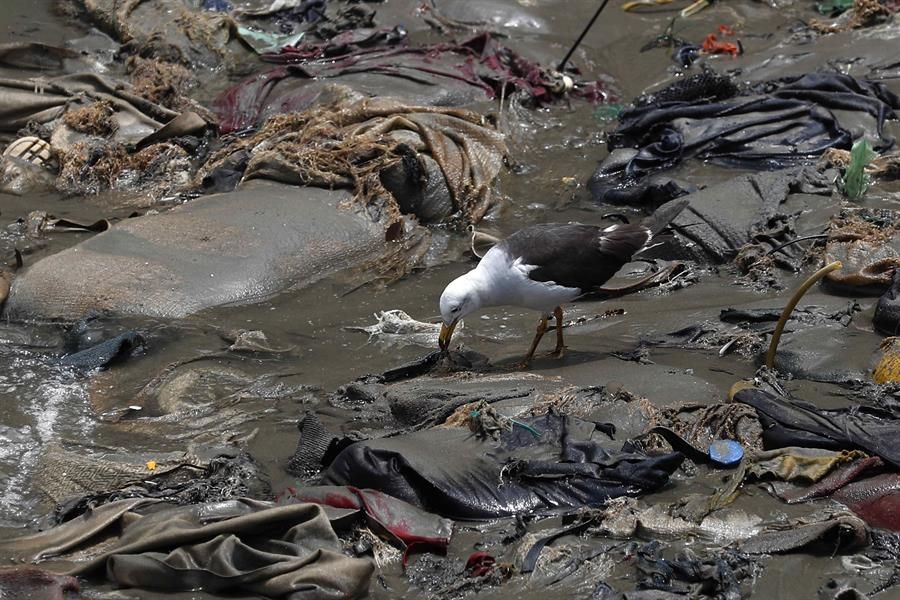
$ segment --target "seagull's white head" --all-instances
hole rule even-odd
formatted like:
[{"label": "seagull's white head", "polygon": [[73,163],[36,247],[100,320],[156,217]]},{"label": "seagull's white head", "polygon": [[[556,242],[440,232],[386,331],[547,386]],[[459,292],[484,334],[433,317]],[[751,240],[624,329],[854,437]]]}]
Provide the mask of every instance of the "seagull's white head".
[{"label": "seagull's white head", "polygon": [[453,331],[460,319],[482,306],[476,283],[470,272],[459,277],[447,285],[440,298],[440,310],[443,322],[439,339],[440,348],[444,350],[448,347]]}]

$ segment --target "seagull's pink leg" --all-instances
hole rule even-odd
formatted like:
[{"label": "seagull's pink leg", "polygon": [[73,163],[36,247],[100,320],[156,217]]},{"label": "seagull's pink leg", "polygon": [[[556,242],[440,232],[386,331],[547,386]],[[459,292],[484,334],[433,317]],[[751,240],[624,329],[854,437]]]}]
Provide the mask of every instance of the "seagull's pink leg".
[{"label": "seagull's pink leg", "polygon": [[536,334],[534,338],[529,351],[523,360],[517,365],[521,368],[527,368],[531,361],[541,339],[548,328],[548,316],[542,315],[541,319],[536,329]]},{"label": "seagull's pink leg", "polygon": [[563,312],[560,306],[557,306],[554,310],[554,316],[556,323],[556,335],[557,341],[555,350],[548,354],[557,358],[563,357],[565,353],[565,347],[563,339]]}]

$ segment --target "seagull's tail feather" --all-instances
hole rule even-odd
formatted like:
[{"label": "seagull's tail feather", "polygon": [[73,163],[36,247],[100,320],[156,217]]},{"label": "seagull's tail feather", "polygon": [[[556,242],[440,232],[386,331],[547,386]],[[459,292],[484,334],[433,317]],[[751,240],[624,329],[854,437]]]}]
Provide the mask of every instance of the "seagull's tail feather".
[{"label": "seagull's tail feather", "polygon": [[651,215],[646,218],[641,224],[651,230],[651,236],[655,236],[668,226],[688,205],[689,201],[685,199],[675,199],[661,206]]}]

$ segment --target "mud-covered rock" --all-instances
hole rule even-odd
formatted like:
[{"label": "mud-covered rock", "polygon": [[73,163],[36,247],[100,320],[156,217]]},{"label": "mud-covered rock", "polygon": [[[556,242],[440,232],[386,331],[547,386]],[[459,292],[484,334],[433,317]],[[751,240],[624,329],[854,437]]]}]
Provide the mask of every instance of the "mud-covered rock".
[{"label": "mud-covered rock", "polygon": [[[259,301],[282,291],[308,283],[337,270],[385,255],[390,246],[385,241],[384,226],[358,211],[338,207],[349,195],[319,188],[294,188],[266,182],[253,182],[230,194],[204,197],[164,213],[129,219],[86,241],[33,264],[17,278],[5,307],[6,314],[19,318],[35,316],[76,319],[91,311],[171,317],[182,317],[211,306]],[[393,256],[394,264],[405,266],[409,256]]]}]

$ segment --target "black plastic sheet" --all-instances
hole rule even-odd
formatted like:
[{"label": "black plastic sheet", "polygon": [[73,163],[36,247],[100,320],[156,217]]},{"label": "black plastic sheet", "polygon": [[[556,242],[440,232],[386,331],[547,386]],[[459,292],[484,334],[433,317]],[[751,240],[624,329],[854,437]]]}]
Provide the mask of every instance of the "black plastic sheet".
[{"label": "black plastic sheet", "polygon": [[605,449],[596,423],[550,413],[520,420],[527,427],[515,426],[501,433],[498,440],[479,438],[465,428],[434,428],[405,435],[362,442],[349,446],[337,456],[323,476],[327,483],[375,489],[435,513],[452,518],[481,519],[573,507],[602,505],[610,499],[622,496],[634,496],[664,487],[684,458],[680,453],[651,456]]},{"label": "black plastic sheet", "polygon": [[[673,95],[663,90],[641,103],[620,113],[618,128],[609,136],[610,155],[593,174],[588,185],[597,202],[646,202],[650,196],[657,201],[667,183],[658,179],[648,184],[651,175],[673,167],[692,157],[728,166],[759,170],[783,169],[796,166],[819,156],[829,148],[850,149],[853,142],[851,131],[833,111],[843,111],[868,116],[872,122],[871,136],[879,153],[893,146],[895,141],[884,132],[885,120],[896,118],[895,109],[900,108],[900,98],[881,84],[836,73],[811,73],[800,77],[766,82],[741,93],[723,97],[721,82],[707,78],[696,80],[696,87],[714,87],[710,95],[682,89],[685,84],[678,82],[680,93]],[[672,191],[680,195],[684,191],[670,185]]]}]

